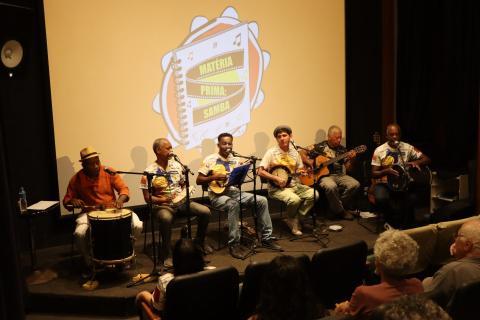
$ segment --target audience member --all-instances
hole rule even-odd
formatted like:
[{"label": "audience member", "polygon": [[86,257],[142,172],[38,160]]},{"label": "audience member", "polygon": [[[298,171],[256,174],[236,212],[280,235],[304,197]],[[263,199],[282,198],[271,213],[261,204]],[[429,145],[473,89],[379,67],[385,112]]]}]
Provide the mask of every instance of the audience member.
[{"label": "audience member", "polygon": [[198,272],[204,269],[203,253],[200,247],[190,239],[184,239],[182,238],[177,241],[174,247],[173,254],[173,266],[174,270],[173,273],[166,273],[159,277],[157,285],[153,292],[143,291],[137,294],[136,301],[137,307],[142,301],[146,302],[157,311],[161,311],[164,310],[166,295],[166,288],[169,282],[176,276]]},{"label": "audience member", "polygon": [[426,292],[435,291],[435,297],[449,305],[454,293],[462,284],[476,280],[480,280],[480,219],[476,219],[467,222],[462,225],[455,236],[454,241],[450,248],[451,255],[457,259],[457,260],[447,264],[437,271],[434,275],[423,280],[423,285]]},{"label": "audience member", "polygon": [[312,292],[310,288],[307,272],[301,262],[295,257],[282,255],[275,258],[269,263],[263,279],[259,302],[256,314],[250,317],[249,320],[267,320],[271,319],[278,320],[286,319],[291,320],[299,320],[312,319],[317,316]]},{"label": "audience member", "polygon": [[374,244],[375,266],[375,272],[379,275],[381,280],[380,284],[368,286],[362,285],[355,289],[350,300],[337,304],[335,311],[336,313],[353,315],[361,318],[369,315],[373,309],[382,304],[393,300],[403,295],[415,294],[423,292],[423,288],[420,280],[406,277],[413,269],[417,261],[419,248],[417,244],[410,236],[397,230],[388,230],[381,234]]},{"label": "audience member", "polygon": [[370,320],[419,320],[424,319],[447,320],[451,320],[451,318],[442,308],[432,301],[418,295],[410,295],[401,297],[389,303],[381,305],[373,311]]}]

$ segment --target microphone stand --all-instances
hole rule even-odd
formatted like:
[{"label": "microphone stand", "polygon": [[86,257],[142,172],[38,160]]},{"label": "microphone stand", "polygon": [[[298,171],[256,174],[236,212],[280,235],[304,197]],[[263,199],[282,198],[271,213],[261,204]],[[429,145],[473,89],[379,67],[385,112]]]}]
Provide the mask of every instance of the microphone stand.
[{"label": "microphone stand", "polygon": [[185,177],[186,196],[185,205],[186,203],[187,224],[187,238],[192,240],[191,224],[190,193],[190,189],[189,174],[193,175],[193,173],[186,164],[185,166],[176,155],[173,155],[174,159],[179,163],[183,170],[183,173]]},{"label": "microphone stand", "polygon": [[[250,160],[253,166],[252,171],[253,169],[253,183],[254,187],[253,191],[254,203],[253,216],[254,220],[255,238],[252,240],[248,239],[253,242],[251,247],[250,247],[248,252],[243,256],[243,260],[247,258],[256,254],[256,243],[259,239],[258,233],[257,216],[257,209],[256,186],[256,161],[261,160],[254,156],[244,156],[232,151],[232,155],[239,158],[246,159]],[[240,208],[240,243],[245,242],[244,232],[243,227],[243,221],[242,198],[242,191],[241,187],[242,183],[241,181],[238,185],[240,196],[240,200],[239,204]]]},{"label": "microphone stand", "polygon": [[[314,177],[313,185],[314,193],[313,202],[314,200],[314,205],[312,215],[312,225],[313,229],[311,234],[305,234],[291,238],[290,241],[302,240],[306,238],[313,237],[314,239],[313,241],[318,243],[324,248],[326,248],[329,241],[328,237],[329,235],[328,233],[317,230],[316,220],[317,214],[315,211],[315,207],[317,206],[317,198],[316,200],[317,189],[320,191],[319,179]],[[312,150],[307,150],[309,149],[296,145],[292,140],[291,142],[292,146],[297,150],[299,149],[307,152],[308,155],[314,155],[313,163],[312,174],[314,174],[316,167],[316,163],[315,159],[320,154]],[[323,222],[322,225],[326,225]]]},{"label": "microphone stand", "polygon": [[153,192],[152,182],[153,178],[157,174],[146,172],[139,172],[117,171],[113,172],[119,174],[144,175],[147,177],[147,182],[148,194],[149,200],[147,205],[149,213],[151,225],[151,232],[153,256],[153,266],[152,271],[148,275],[141,278],[128,284],[127,283],[127,287],[131,287],[140,283],[143,283],[147,279],[154,276],[158,277],[160,275],[160,271],[157,268],[157,256],[155,236],[155,232],[153,212],[152,194]]}]

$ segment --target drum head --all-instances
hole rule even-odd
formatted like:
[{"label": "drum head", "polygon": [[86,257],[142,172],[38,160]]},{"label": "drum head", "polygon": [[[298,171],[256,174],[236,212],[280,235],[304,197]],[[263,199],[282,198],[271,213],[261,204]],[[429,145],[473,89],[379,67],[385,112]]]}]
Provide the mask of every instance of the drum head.
[{"label": "drum head", "polygon": [[128,209],[107,209],[103,211],[99,210],[97,211],[92,211],[87,214],[89,219],[102,220],[112,220],[126,218],[132,215],[132,211]]}]

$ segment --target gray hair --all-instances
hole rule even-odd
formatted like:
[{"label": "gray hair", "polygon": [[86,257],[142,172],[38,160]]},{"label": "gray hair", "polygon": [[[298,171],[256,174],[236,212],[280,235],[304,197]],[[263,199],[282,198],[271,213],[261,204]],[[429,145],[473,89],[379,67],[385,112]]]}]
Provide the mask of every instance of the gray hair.
[{"label": "gray hair", "polygon": [[336,125],[331,125],[333,126],[330,126],[327,132],[327,135],[330,136],[335,132],[339,132],[341,133],[342,131],[340,127]]},{"label": "gray hair", "polygon": [[155,154],[156,154],[156,150],[161,146],[163,142],[168,141],[166,138],[158,138],[153,142],[153,146],[152,147]]},{"label": "gray hair", "polygon": [[472,242],[473,246],[477,249],[480,249],[480,219],[475,219],[464,223],[461,227],[459,231],[461,234],[463,236]]},{"label": "gray hair", "polygon": [[419,248],[418,244],[408,235],[398,230],[387,230],[381,234],[377,239],[374,246],[374,254],[377,262],[381,265],[384,272],[386,274],[393,277],[399,277],[410,273],[417,263]]}]

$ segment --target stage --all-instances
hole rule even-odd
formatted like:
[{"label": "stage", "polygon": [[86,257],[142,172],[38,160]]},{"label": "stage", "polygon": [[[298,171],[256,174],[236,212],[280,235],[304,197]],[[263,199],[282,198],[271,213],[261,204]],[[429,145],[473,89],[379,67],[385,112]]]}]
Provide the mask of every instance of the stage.
[{"label": "stage", "polygon": [[[153,290],[156,281],[127,288],[132,278],[139,273],[148,274],[153,270],[151,239],[148,233],[146,249],[144,252],[144,238],[137,240],[135,247],[137,257],[135,262],[128,270],[118,271],[112,268],[100,271],[95,278],[100,282],[98,288],[92,291],[84,290],[81,285],[89,279],[82,279],[80,269],[80,257],[77,252],[71,253],[71,245],[58,246],[37,251],[38,260],[37,265],[43,269],[52,269],[59,277],[47,283],[27,286],[30,294],[27,301],[29,313],[66,314],[76,314],[104,316],[128,317],[136,314],[134,303],[135,295],[142,290]],[[326,237],[321,244],[311,237],[292,241],[288,229],[279,214],[273,214],[274,236],[279,237],[278,242],[283,248],[285,252],[274,252],[260,247],[256,248],[256,253],[244,260],[235,259],[230,256],[227,246],[205,257],[209,266],[218,267],[232,265],[237,269],[242,280],[244,271],[248,264],[254,261],[269,261],[278,254],[286,254],[295,256],[305,254],[310,257],[324,246],[331,248],[352,242],[359,239],[365,240],[371,250],[377,235],[360,225],[358,220],[350,221],[341,220],[335,221],[317,219],[317,227],[335,224],[344,225],[343,231],[325,231]],[[219,236],[223,247],[226,242],[226,230],[222,229],[219,234],[218,225],[214,219],[209,225],[207,240],[212,247],[217,248]],[[172,239],[179,239],[181,225],[173,230]],[[362,224],[366,224],[375,231],[375,222],[362,219]],[[303,230],[308,234],[311,230],[311,224],[306,224]],[[24,257],[24,265],[29,266],[28,257]],[[247,218],[247,224],[252,225],[252,221]],[[26,277],[30,271],[25,271]]]}]

